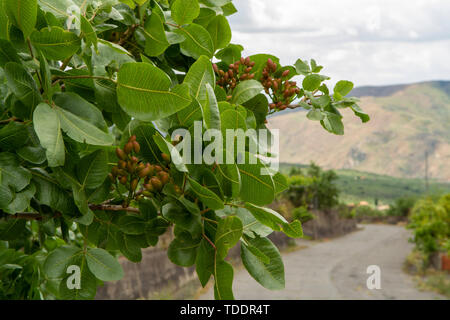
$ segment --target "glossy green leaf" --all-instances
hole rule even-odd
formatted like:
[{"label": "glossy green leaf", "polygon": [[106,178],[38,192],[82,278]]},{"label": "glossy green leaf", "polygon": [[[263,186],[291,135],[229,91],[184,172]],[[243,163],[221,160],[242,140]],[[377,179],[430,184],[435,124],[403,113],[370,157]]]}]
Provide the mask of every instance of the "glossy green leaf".
[{"label": "glossy green leaf", "polygon": [[312,74],[305,77],[302,83],[303,87],[304,90],[311,91],[318,89],[322,81],[322,79],[319,75],[315,74]]},{"label": "glossy green leaf", "polygon": [[213,42],[209,33],[206,29],[199,25],[195,24],[191,24],[176,30],[175,33],[179,34],[185,37],[185,41],[181,42],[181,51],[186,55],[196,59],[203,55],[207,56],[208,58],[212,58],[214,51],[214,46]]},{"label": "glossy green leaf", "polygon": [[215,251],[211,244],[205,239],[202,239],[198,248],[195,264],[196,266],[196,271],[201,284],[204,288],[206,286],[211,276],[214,272]]},{"label": "glossy green leaf", "polygon": [[187,232],[182,232],[176,236],[176,237],[171,243],[168,249],[168,256],[171,261],[175,264],[181,266],[188,267],[193,265],[196,261],[197,251],[200,244],[200,239],[193,239],[191,235]]},{"label": "glossy green leaf", "polygon": [[266,173],[267,169],[262,162],[253,155],[246,153],[245,156],[245,163],[241,164],[237,164],[240,173],[241,181],[241,200],[249,202],[259,205],[264,205],[272,203],[273,199],[274,199],[275,189],[274,183],[272,177]]},{"label": "glossy green leaf", "polygon": [[85,40],[85,41],[88,47],[89,46],[93,45],[95,50],[98,51],[98,40],[97,35],[93,27],[89,21],[85,16],[81,15],[80,14],[82,36]]},{"label": "glossy green leaf", "polygon": [[63,60],[71,56],[76,53],[79,49],[81,45],[81,41],[79,37],[74,33],[65,30],[59,27],[54,27],[50,28],[44,28],[39,31],[35,31],[31,34],[30,38],[33,45],[44,54],[46,58],[54,60]]},{"label": "glossy green leaf", "polygon": [[36,24],[37,16],[37,0],[3,0],[3,5],[6,12],[11,23],[17,27],[22,31],[25,38],[27,38],[32,32]]},{"label": "glossy green leaf", "polygon": [[100,248],[89,248],[86,253],[86,257],[88,266],[90,271],[99,279],[103,281],[113,281],[121,279],[123,276],[123,271],[121,266],[115,258],[109,253],[105,250]]},{"label": "glossy green leaf", "polygon": [[212,66],[212,64],[208,57],[202,55],[190,68],[183,82],[189,86],[191,95],[199,101],[203,106],[207,100],[207,93],[206,84],[209,84],[211,86],[215,86],[215,75]]},{"label": "glossy green leaf", "polygon": [[123,65],[118,74],[118,84],[117,93],[119,103],[126,112],[137,119],[148,121],[160,119],[169,116],[186,107],[190,104],[189,89],[187,85],[178,85],[170,90],[171,83],[170,78],[161,70],[146,63],[128,63]]},{"label": "glossy green leaf", "polygon": [[[270,240],[266,238],[258,238],[250,239],[249,243],[251,248],[241,243],[241,258],[244,265],[252,277],[264,287],[271,290],[279,290],[284,289],[285,285],[284,265],[278,250]],[[251,247],[258,249],[262,253],[269,258],[269,262],[262,260],[266,260],[258,256],[253,253]]]},{"label": "glossy green leaf", "polygon": [[72,261],[78,256],[82,255],[82,251],[80,248],[73,246],[63,246],[56,249],[49,254],[45,261],[44,266],[44,272],[48,278],[59,278],[63,276],[66,272],[67,268]]},{"label": "glossy green leaf", "polygon": [[11,62],[19,63],[20,65],[21,61],[20,58],[17,53],[16,50],[10,42],[6,40],[0,38],[0,67],[4,67],[6,63]]},{"label": "glossy green leaf", "polygon": [[97,188],[101,186],[106,178],[109,172],[108,160],[108,156],[106,152],[102,150],[97,150],[91,154],[86,156],[81,159],[77,166],[77,175],[79,180],[84,188],[91,189]]},{"label": "glossy green leaf", "polygon": [[237,217],[233,216],[229,216],[220,220],[217,226],[217,229],[215,242],[216,246],[216,259],[222,260],[227,256],[228,250],[235,246],[241,237],[243,228],[241,219]]},{"label": "glossy green leaf", "polygon": [[51,167],[55,167],[64,165],[65,159],[65,150],[64,143],[61,131],[61,124],[57,112],[47,104],[41,102],[37,107],[33,115],[33,119],[34,129],[39,139],[42,146],[46,151],[46,157],[48,161],[48,165]]},{"label": "glossy green leaf", "polygon": [[234,296],[232,290],[232,285],[234,273],[233,268],[228,262],[224,261],[217,261],[214,267],[214,276],[215,280],[214,289],[214,293],[215,299],[220,300],[234,300]]},{"label": "glossy green leaf", "polygon": [[175,0],[171,7],[171,12],[173,20],[179,25],[189,24],[198,16],[200,12],[200,8],[198,0]]},{"label": "glossy green leaf", "polygon": [[145,49],[145,53],[149,56],[158,56],[162,54],[168,48],[170,44],[167,40],[163,24],[164,22],[158,14],[154,13],[146,20],[144,28],[142,30],[146,38]]},{"label": "glossy green leaf", "polygon": [[33,78],[23,66],[17,63],[10,62],[5,65],[4,70],[5,76],[7,80],[7,84],[9,88],[17,98],[21,101],[27,106],[31,106],[33,108],[42,101],[42,99],[39,93],[36,83]]},{"label": "glossy green leaf", "polygon": [[191,178],[188,178],[190,185],[192,190],[197,196],[205,205],[213,210],[219,210],[223,208],[224,206],[222,199],[220,199],[218,195],[209,189],[203,186]]},{"label": "glossy green leaf", "polygon": [[263,87],[260,82],[259,82],[255,80],[248,80],[239,83],[233,92],[231,103],[238,105],[244,104],[246,102],[252,99],[253,98],[263,90]]},{"label": "glossy green leaf", "polygon": [[218,15],[210,21],[207,27],[207,30],[210,34],[215,50],[221,49],[226,47],[230,43],[232,35],[230,27],[228,21],[226,17],[222,15]]}]

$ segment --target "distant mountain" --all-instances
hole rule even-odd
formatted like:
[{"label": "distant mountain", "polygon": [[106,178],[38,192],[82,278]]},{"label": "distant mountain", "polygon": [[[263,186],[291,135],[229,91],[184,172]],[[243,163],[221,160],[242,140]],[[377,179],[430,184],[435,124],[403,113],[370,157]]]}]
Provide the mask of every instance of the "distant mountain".
[{"label": "distant mountain", "polygon": [[363,124],[348,110],[343,110],[345,129],[345,136],[337,136],[327,133],[318,123],[307,119],[304,112],[298,112],[279,115],[269,118],[269,128],[280,130],[280,145],[281,161],[291,163],[307,163],[312,160],[326,168],[345,169],[353,169],[401,177],[424,177],[425,173],[426,160],[428,156],[428,174],[430,178],[450,182],[450,81],[435,81],[414,84],[376,87],[365,87],[355,88],[350,95],[361,98],[360,105],[372,118],[370,122]]}]

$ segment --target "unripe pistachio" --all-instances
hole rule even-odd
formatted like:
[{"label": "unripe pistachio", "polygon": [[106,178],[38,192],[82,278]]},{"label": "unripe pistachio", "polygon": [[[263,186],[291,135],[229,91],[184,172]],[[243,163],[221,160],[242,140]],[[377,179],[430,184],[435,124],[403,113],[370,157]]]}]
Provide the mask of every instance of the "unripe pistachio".
[{"label": "unripe pistachio", "polygon": [[244,71],[247,73],[249,73],[252,69],[252,67],[247,67]]},{"label": "unripe pistachio", "polygon": [[121,184],[125,185],[127,182],[127,177],[125,176],[120,177],[120,180],[119,180]]},{"label": "unripe pistachio", "polygon": [[228,101],[232,99],[232,96],[227,96],[226,99]]},{"label": "unripe pistachio", "polygon": [[183,193],[182,192],[181,188],[179,186],[175,185],[174,187],[174,191],[179,194]]},{"label": "unripe pistachio", "polygon": [[125,153],[122,149],[118,148],[116,150],[116,154],[118,158],[122,160],[126,160],[127,158],[126,154]]},{"label": "unripe pistachio", "polygon": [[132,142],[128,142],[124,147],[124,151],[126,154],[130,154],[132,152],[133,148],[133,144]]},{"label": "unripe pistachio", "polygon": [[140,151],[140,145],[137,141],[133,141],[133,149],[135,153],[139,153]]},{"label": "unripe pistachio", "polygon": [[251,62],[250,62],[249,66],[252,67],[256,66],[255,65],[255,62],[253,61]]},{"label": "unripe pistachio", "polygon": [[156,172],[158,172],[162,171],[162,167],[158,165],[154,165],[154,171]]},{"label": "unripe pistachio", "polygon": [[136,178],[132,180],[131,185],[131,190],[135,190],[137,188],[138,184],[138,178],[137,180]]},{"label": "unripe pistachio", "polygon": [[133,156],[130,158],[133,163],[137,164],[139,161],[139,159],[137,157]]},{"label": "unripe pistachio", "polygon": [[152,184],[150,183],[148,183],[144,185],[144,188],[148,191],[153,192],[154,190],[154,188]]},{"label": "unripe pistachio", "polygon": [[251,62],[249,57],[248,56],[245,60],[245,65],[247,65],[248,66]]},{"label": "unripe pistachio", "polygon": [[111,181],[111,182],[115,182],[115,178],[112,173],[109,173],[108,176]]},{"label": "unripe pistachio", "polygon": [[137,138],[136,135],[132,135],[129,139],[129,143],[130,142],[136,141]]},{"label": "unripe pistachio", "polygon": [[225,74],[226,73],[222,70],[219,70],[219,75],[223,77]]},{"label": "unripe pistachio", "polygon": [[248,77],[248,79],[254,79],[255,75],[256,74],[250,74]]},{"label": "unripe pistachio", "polygon": [[118,176],[119,172],[119,168],[116,166],[114,166],[111,171],[111,172],[114,177]]},{"label": "unripe pistachio", "polygon": [[135,172],[136,168],[136,164],[130,161],[127,164],[127,169],[129,173],[133,174]]},{"label": "unripe pistachio", "polygon": [[219,73],[219,70],[217,64],[213,64],[213,68],[216,73]]},{"label": "unripe pistachio", "polygon": [[164,185],[168,183],[170,178],[168,173],[163,171],[162,171],[158,173],[158,176],[162,183]]},{"label": "unripe pistachio", "polygon": [[276,108],[276,104],[275,103],[271,103],[269,107],[271,108],[269,109],[273,109],[272,110]]},{"label": "unripe pistachio", "polygon": [[289,69],[287,70],[286,70],[282,73],[282,77],[287,77],[289,75],[290,71]]},{"label": "unripe pistachio", "polygon": [[274,81],[273,84],[274,89],[277,90],[278,90],[278,81]]},{"label": "unripe pistachio", "polygon": [[145,167],[145,168],[139,171],[138,174],[139,177],[142,178],[149,175],[151,171],[151,168],[149,167]]},{"label": "unripe pistachio", "polygon": [[150,182],[155,189],[156,190],[158,191],[162,189],[162,183],[160,179],[156,177],[154,177],[150,179]]},{"label": "unripe pistachio", "polygon": [[127,162],[123,160],[120,160],[118,163],[118,167],[121,169],[126,169]]},{"label": "unripe pistachio", "polygon": [[146,168],[145,164],[141,162],[142,163],[139,163],[136,169],[138,171],[140,171]]},{"label": "unripe pistachio", "polygon": [[161,154],[163,160],[167,163],[169,163],[171,160],[170,156],[164,153]]},{"label": "unripe pistachio", "polygon": [[248,76],[248,74],[244,73],[246,74],[243,74],[240,78],[240,80],[246,80]]},{"label": "unripe pistachio", "polygon": [[242,57],[241,56],[240,61],[241,64],[245,64],[245,59],[246,58]]}]

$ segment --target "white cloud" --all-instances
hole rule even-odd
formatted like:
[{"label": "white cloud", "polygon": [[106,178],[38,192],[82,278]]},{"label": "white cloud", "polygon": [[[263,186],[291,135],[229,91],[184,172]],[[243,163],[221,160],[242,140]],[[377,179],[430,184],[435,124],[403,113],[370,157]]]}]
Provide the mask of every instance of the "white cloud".
[{"label": "white cloud", "polygon": [[233,0],[239,12],[231,17],[230,23],[233,30],[233,43],[239,43],[245,46],[247,54],[266,52],[280,57],[283,64],[292,64],[299,58],[313,58],[325,66],[324,72],[335,80],[344,79],[352,80],[358,85],[375,85],[414,82],[437,79],[450,79],[450,65],[449,61],[450,47],[450,0],[339,0],[303,0],[299,1],[287,0]]}]

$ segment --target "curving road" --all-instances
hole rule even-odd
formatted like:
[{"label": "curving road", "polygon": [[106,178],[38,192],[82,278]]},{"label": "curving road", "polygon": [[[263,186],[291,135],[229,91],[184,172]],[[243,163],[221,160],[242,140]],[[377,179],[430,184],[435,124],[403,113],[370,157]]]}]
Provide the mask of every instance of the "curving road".
[{"label": "curving road", "polygon": [[[326,299],[446,299],[444,297],[432,292],[422,292],[417,289],[411,277],[403,272],[402,267],[406,257],[411,251],[413,245],[407,242],[410,234],[404,227],[387,225],[363,225],[361,230],[333,240],[321,242],[315,242],[302,240],[298,243],[306,248],[283,255],[286,277],[286,289],[279,291],[271,291],[264,288],[254,281],[243,268],[235,272],[234,289],[236,299],[283,299],[287,300]],[[381,270],[381,289],[369,290],[366,285],[367,278],[371,276],[365,272],[369,265],[378,265]],[[213,299],[213,292],[212,287],[208,292],[202,295],[199,299]]]}]

